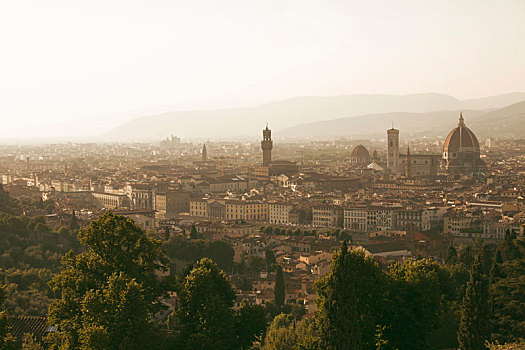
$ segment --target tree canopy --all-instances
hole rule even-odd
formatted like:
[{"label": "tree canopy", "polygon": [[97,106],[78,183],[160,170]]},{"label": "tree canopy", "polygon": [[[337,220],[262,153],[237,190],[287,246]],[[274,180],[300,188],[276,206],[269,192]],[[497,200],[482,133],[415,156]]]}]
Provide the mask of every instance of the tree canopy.
[{"label": "tree canopy", "polygon": [[63,270],[50,282],[52,289],[62,297],[51,305],[48,316],[50,323],[59,327],[59,331],[51,335],[49,340],[52,348],[69,349],[83,348],[88,349],[140,349],[155,330],[152,320],[154,314],[161,310],[161,299],[165,296],[167,287],[157,276],[157,272],[166,270],[168,260],[161,246],[160,242],[146,236],[142,230],[130,219],[108,212],[77,233],[84,250],[76,255],[72,252],[67,253],[62,260]]},{"label": "tree canopy", "polygon": [[383,276],[377,263],[370,257],[366,257],[363,250],[349,251],[345,241],[340,249],[332,258],[331,271],[326,275],[316,282],[315,289],[318,295],[317,305],[319,310],[316,316],[318,326],[320,333],[322,346],[327,349],[341,349],[345,348],[358,349],[365,349],[374,348],[376,327],[379,321],[382,297],[380,288],[383,284]]}]

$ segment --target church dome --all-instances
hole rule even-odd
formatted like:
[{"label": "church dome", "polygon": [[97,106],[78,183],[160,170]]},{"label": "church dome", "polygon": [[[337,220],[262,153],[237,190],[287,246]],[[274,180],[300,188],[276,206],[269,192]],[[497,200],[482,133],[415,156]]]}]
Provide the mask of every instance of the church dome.
[{"label": "church dome", "polygon": [[444,152],[456,152],[462,150],[475,152],[479,154],[480,147],[476,136],[470,129],[465,126],[464,120],[461,113],[457,127],[450,132],[445,140],[444,145]]},{"label": "church dome", "polygon": [[474,133],[470,129],[466,127],[462,113],[460,115],[457,127],[450,132],[445,140],[443,147],[443,152],[444,168],[450,172],[457,173],[467,173],[481,171],[485,170],[485,164],[480,157],[480,148],[478,140]]},{"label": "church dome", "polygon": [[351,157],[362,158],[369,158],[369,153],[367,149],[362,145],[359,145],[355,147],[351,153]]},{"label": "church dome", "polygon": [[352,150],[351,155],[351,162],[354,163],[366,163],[368,164],[370,160],[370,156],[368,150],[362,145],[358,145]]}]

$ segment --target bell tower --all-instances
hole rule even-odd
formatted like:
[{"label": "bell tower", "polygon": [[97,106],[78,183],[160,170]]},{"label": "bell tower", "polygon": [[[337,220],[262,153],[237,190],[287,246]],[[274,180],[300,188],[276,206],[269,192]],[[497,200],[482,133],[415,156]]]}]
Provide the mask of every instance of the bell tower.
[{"label": "bell tower", "polygon": [[208,159],[206,145],[204,142],[201,154],[202,160],[203,161],[207,161]]},{"label": "bell tower", "polygon": [[392,128],[387,131],[387,168],[391,170],[394,174],[398,172],[399,150],[399,130]]},{"label": "bell tower", "polygon": [[407,150],[405,166],[405,173],[406,177],[411,177],[411,166],[412,158],[411,160],[410,150],[409,146],[407,146]]},{"label": "bell tower", "polygon": [[271,163],[272,157],[271,159],[271,154],[273,146],[273,142],[271,138],[271,131],[268,127],[268,123],[263,131],[263,138],[261,142],[261,146],[263,153],[263,163],[262,161],[263,166],[267,166]]}]

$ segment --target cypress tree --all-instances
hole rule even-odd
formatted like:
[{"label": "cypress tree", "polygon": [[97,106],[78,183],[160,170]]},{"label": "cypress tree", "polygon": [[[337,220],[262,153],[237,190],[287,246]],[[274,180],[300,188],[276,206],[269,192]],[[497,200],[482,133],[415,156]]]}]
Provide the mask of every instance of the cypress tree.
[{"label": "cypress tree", "polygon": [[451,245],[448,249],[447,254],[446,263],[449,264],[456,264],[457,262],[457,250]]},{"label": "cypress tree", "polygon": [[514,241],[515,237],[515,233],[511,232],[511,230],[507,230],[504,241],[499,245],[498,249],[501,253],[502,260],[505,261],[521,258],[521,253],[519,248]]},{"label": "cypress tree", "polygon": [[72,231],[74,232],[78,230],[80,227],[77,221],[75,209],[74,211],[73,209],[71,219],[69,226],[71,230]]},{"label": "cypress tree", "polygon": [[197,239],[197,231],[195,225],[192,224],[190,232],[190,239]]},{"label": "cypress tree", "polygon": [[379,322],[383,307],[383,293],[381,288],[384,284],[382,272],[372,257],[366,257],[363,250],[349,252],[346,242],[343,242],[341,249],[334,254],[331,265],[331,271],[315,283],[315,290],[319,297],[316,302],[319,311],[316,315],[316,323],[320,333],[321,349],[375,349],[376,335],[376,327]]},{"label": "cypress tree", "polygon": [[277,267],[276,274],[276,280],[274,290],[274,301],[279,310],[284,306],[285,296],[285,292],[284,277],[283,273],[282,268],[279,264]]},{"label": "cypress tree", "polygon": [[271,271],[270,272],[274,270],[274,266],[276,263],[276,259],[275,254],[272,249],[268,249],[265,251],[265,255],[266,267],[267,271]]},{"label": "cypress tree", "polygon": [[482,272],[485,276],[489,277],[490,276],[493,263],[496,249],[497,248],[495,244],[483,244],[480,250],[479,255],[479,260],[482,268]]},{"label": "cypress tree", "polygon": [[462,248],[461,254],[459,258],[460,263],[464,264],[466,267],[471,268],[472,264],[473,264],[474,260],[472,253],[472,247],[468,246],[466,246],[463,250]]},{"label": "cypress tree", "polygon": [[493,259],[492,265],[490,273],[490,284],[492,284],[497,280],[495,279],[504,278],[505,276],[502,270],[503,259],[500,250],[498,249],[495,254],[494,258]]},{"label": "cypress tree", "polygon": [[480,350],[485,349],[485,342],[490,336],[488,324],[489,318],[488,295],[488,283],[487,278],[483,273],[483,267],[478,257],[472,267],[470,274],[470,278],[467,284],[466,292],[461,307],[461,318],[459,327],[458,338],[460,349],[465,350]]}]

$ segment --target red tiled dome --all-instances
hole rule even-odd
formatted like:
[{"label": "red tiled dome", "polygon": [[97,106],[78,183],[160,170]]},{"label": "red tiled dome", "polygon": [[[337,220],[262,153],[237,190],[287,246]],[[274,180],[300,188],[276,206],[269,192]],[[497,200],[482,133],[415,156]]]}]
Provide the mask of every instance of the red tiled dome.
[{"label": "red tiled dome", "polygon": [[351,157],[354,158],[356,158],[369,159],[370,157],[368,150],[362,145],[359,145],[355,147],[351,153]]},{"label": "red tiled dome", "polygon": [[444,152],[456,152],[460,150],[466,150],[471,149],[472,151],[479,152],[479,143],[476,136],[470,129],[466,127],[462,115],[460,115],[458,126],[450,132],[445,140],[444,145]]},{"label": "red tiled dome", "polygon": [[449,134],[445,140],[443,147],[443,159],[445,163],[445,169],[454,173],[468,173],[482,171],[486,168],[485,164],[480,157],[480,147],[476,136],[470,129],[466,127],[462,115],[460,114],[458,125]]}]

